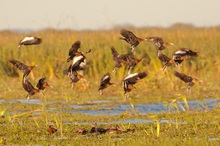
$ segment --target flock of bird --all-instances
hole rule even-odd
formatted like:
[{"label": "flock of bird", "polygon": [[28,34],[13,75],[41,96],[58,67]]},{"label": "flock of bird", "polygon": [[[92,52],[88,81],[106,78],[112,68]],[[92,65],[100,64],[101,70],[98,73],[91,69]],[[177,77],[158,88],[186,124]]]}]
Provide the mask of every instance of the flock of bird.
[{"label": "flock of bird", "polygon": [[[130,91],[135,88],[134,84],[135,84],[140,80],[147,76],[147,72],[141,72],[131,73],[132,69],[140,62],[144,59],[143,58],[139,59],[134,58],[135,53],[135,49],[141,42],[146,41],[154,44],[156,48],[157,54],[158,59],[162,62],[163,66],[162,69],[165,73],[167,67],[174,65],[179,69],[181,65],[181,63],[185,60],[190,56],[194,57],[198,55],[197,53],[189,49],[183,48],[177,49],[173,54],[171,59],[161,52],[169,45],[176,46],[172,43],[164,42],[161,37],[151,37],[141,38],[137,37],[134,33],[130,31],[125,29],[121,29],[120,32],[121,35],[120,40],[123,40],[130,44],[131,54],[119,54],[117,50],[113,47],[111,47],[111,51],[113,59],[115,65],[113,69],[112,73],[115,74],[117,70],[123,66],[128,66],[128,72],[127,76],[122,79],[122,83],[124,91],[124,95],[125,99],[128,99]],[[84,70],[86,63],[86,54],[91,52],[91,49],[86,52],[80,52],[79,50],[81,43],[80,41],[75,41],[71,47],[68,54],[67,62],[71,62],[68,68],[62,72],[69,77],[71,81],[72,87],[73,88],[75,83],[76,83],[83,78],[83,75],[78,73],[80,70]],[[40,90],[44,90],[47,87],[52,87],[47,82],[45,77],[42,77],[39,81],[35,89],[32,84],[28,80],[27,78],[30,72],[34,69],[35,66],[29,66],[17,60],[13,60],[8,61],[11,63],[17,68],[23,72],[22,85],[25,91],[28,92],[27,99],[31,98],[29,97],[39,92],[43,94]],[[195,83],[199,81],[199,80],[195,78],[179,72],[175,70],[174,75],[186,83],[187,83],[187,93],[190,94],[191,88]],[[29,36],[25,37],[19,42],[18,49],[20,49],[22,45],[37,45],[41,43],[42,39],[37,37]],[[115,84],[110,82],[111,78],[110,73],[106,73],[101,79],[98,90],[102,96],[103,94],[103,90],[109,86]]]},{"label": "flock of bird", "polygon": [[35,95],[35,94],[40,92],[43,96],[43,93],[39,90],[43,90],[47,87],[53,87],[51,86],[50,86],[46,80],[46,78],[44,77],[40,78],[36,86],[38,88],[34,88],[32,84],[27,80],[27,77],[29,74],[33,69],[36,65],[34,66],[28,66],[17,60],[9,60],[10,64],[11,63],[17,68],[23,72],[22,85],[25,91],[29,93],[27,95],[26,97],[29,102],[29,100],[30,96]]}]

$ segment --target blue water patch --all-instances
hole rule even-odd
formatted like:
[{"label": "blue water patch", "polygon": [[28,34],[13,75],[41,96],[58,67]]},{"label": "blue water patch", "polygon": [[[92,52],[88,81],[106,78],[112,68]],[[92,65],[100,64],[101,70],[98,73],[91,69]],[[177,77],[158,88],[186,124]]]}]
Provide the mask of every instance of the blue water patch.
[{"label": "blue water patch", "polygon": [[[102,125],[117,124],[132,124],[147,123],[151,123],[155,124],[156,122],[156,121],[148,119],[124,119],[126,120],[122,120],[107,122],[98,122],[97,124]],[[69,125],[88,125],[88,124],[92,125],[94,123],[86,122],[65,122],[62,124]],[[173,121],[165,120],[160,120],[161,125],[162,124],[165,123],[176,124],[176,122]],[[187,122],[177,122],[178,124],[182,125],[180,124],[187,124]]]},{"label": "blue water patch", "polygon": [[[202,101],[188,101],[188,104],[190,108],[190,110],[199,110],[203,111],[206,110],[210,110],[218,106],[219,105],[219,101],[215,99],[206,99]],[[185,107],[185,103],[184,102],[180,102],[181,105]]]},{"label": "blue water patch", "polygon": [[[84,107],[85,106],[81,105],[74,106],[80,110],[69,110],[64,112],[77,113],[86,114],[94,116],[97,115],[104,115],[113,116],[122,114],[127,112],[132,113],[138,113],[142,115],[144,115],[150,113],[155,113],[172,112],[183,111],[183,109],[179,106],[181,105],[186,111],[185,103],[183,102],[179,102],[177,105],[177,109],[171,107],[171,104],[165,107],[163,103],[149,104],[136,104],[133,108],[130,104],[126,104],[108,105],[100,105],[100,109],[96,110],[91,110],[83,109]],[[205,99],[207,100],[199,101],[188,101],[188,104],[190,108],[190,110],[198,110],[202,111],[206,110],[210,110],[214,108],[219,105],[219,101],[215,99]]]},{"label": "blue water patch", "polygon": [[[179,101],[172,103],[166,104],[162,103],[146,104],[121,104],[119,103],[115,104],[111,104],[111,100],[96,100],[94,101],[88,101],[84,104],[67,104],[64,102],[60,102],[61,105],[65,104],[68,108],[64,110],[59,110],[62,112],[77,113],[90,115],[94,116],[99,115],[105,115],[112,116],[124,114],[138,114],[145,115],[151,113],[175,112],[179,112],[187,110],[185,103],[183,101]],[[220,104],[219,100],[213,99],[206,99],[200,101],[196,100],[192,101],[187,101],[190,110],[203,111],[212,110],[210,109],[216,108],[220,108]],[[58,101],[47,102],[44,102],[38,99],[32,99],[28,101],[25,99],[14,99],[9,102],[12,103],[17,103],[17,102],[29,104],[45,104],[54,103]],[[57,107],[50,107],[46,109],[49,110],[57,110]],[[5,101],[1,99],[0,103]]]},{"label": "blue water patch", "polygon": [[4,99],[0,99],[0,103],[5,102],[5,100]]},{"label": "blue water patch", "polygon": [[32,99],[28,101],[27,99],[14,99],[9,102],[11,103],[17,103],[17,102],[29,104],[42,104],[44,103],[40,100],[36,99]]}]

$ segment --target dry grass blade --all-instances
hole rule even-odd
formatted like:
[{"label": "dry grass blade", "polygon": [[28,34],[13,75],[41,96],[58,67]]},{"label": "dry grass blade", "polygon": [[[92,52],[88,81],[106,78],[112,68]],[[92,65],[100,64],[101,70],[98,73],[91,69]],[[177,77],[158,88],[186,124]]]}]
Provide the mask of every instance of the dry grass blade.
[{"label": "dry grass blade", "polygon": [[11,116],[10,117],[11,119],[16,118],[30,114],[34,113],[35,112],[42,112],[44,110],[40,109],[36,109],[36,110],[25,112],[24,113]]}]

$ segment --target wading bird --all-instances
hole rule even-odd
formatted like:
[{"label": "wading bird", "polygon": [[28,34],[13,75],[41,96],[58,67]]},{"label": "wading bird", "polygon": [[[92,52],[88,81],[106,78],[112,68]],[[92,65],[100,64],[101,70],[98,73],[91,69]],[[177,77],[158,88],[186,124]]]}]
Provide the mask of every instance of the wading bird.
[{"label": "wading bird", "polygon": [[101,78],[100,85],[98,91],[100,91],[100,95],[103,95],[103,90],[109,86],[112,85],[113,85],[115,84],[110,82],[111,78],[109,73],[107,73]]},{"label": "wading bird", "polygon": [[141,72],[139,73],[134,73],[127,76],[122,80],[124,91],[125,100],[128,99],[129,95],[128,92],[130,92],[134,87],[135,89],[134,84],[136,84],[138,80],[145,78],[147,75],[145,72]]},{"label": "wading bird", "polygon": [[161,61],[163,65],[162,69],[164,73],[165,72],[167,67],[170,66],[174,64],[176,65],[176,62],[172,59],[171,59],[162,53],[161,52],[159,49],[157,52],[157,56],[160,61]]},{"label": "wading bird", "polygon": [[23,72],[23,76],[24,82],[26,78],[33,69],[33,68],[37,66],[38,65],[30,66],[26,65],[23,63],[19,61],[15,60],[10,60],[8,61],[12,64],[18,69],[22,72]]},{"label": "wading bird", "polygon": [[41,43],[42,41],[42,39],[37,37],[30,36],[26,36],[28,37],[25,37],[19,42],[18,49],[20,49],[22,45],[37,45]]},{"label": "wading bird", "polygon": [[198,53],[188,49],[184,48],[181,48],[177,50],[173,53],[173,59],[177,64],[181,64],[184,60],[188,59],[188,56],[192,56],[195,57],[199,54]]},{"label": "wading bird", "polygon": [[146,40],[150,42],[154,43],[154,44],[158,51],[159,50],[163,50],[168,46],[170,45],[175,46],[173,43],[164,42],[162,38],[160,37],[146,37],[145,41]]},{"label": "wading bird", "polygon": [[193,87],[195,83],[199,81],[197,78],[194,78],[190,76],[183,74],[185,73],[180,73],[176,71],[175,70],[174,75],[186,83],[187,83],[187,94],[190,94],[191,92],[191,87]]},{"label": "wading bird", "polygon": [[122,40],[124,40],[131,45],[130,48],[132,51],[133,52],[134,52],[134,48],[139,45],[139,43],[143,41],[145,39],[140,38],[135,36],[133,32],[130,31],[125,29],[121,29],[120,32],[120,34],[123,36],[119,38]]}]

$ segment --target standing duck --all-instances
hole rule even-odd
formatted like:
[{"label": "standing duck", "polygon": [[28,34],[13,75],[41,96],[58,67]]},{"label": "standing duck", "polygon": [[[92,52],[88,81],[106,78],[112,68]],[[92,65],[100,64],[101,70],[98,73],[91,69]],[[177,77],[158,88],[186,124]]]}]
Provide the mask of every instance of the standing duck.
[{"label": "standing duck", "polygon": [[54,128],[54,124],[55,126],[54,121],[50,121],[49,124],[48,128],[47,129],[47,130],[49,134],[53,134],[53,133],[57,132],[57,129]]},{"label": "standing duck", "polygon": [[159,50],[163,50],[168,46],[170,45],[175,46],[173,43],[164,42],[162,38],[160,37],[148,37],[144,40],[146,40],[150,42],[154,43],[154,44],[158,51]]},{"label": "standing duck", "polygon": [[106,133],[108,129],[100,128],[102,127],[97,127],[97,123],[94,123],[92,126],[91,131],[90,129],[90,133],[95,133],[102,134]]},{"label": "standing duck", "polygon": [[42,41],[42,39],[37,37],[32,36],[29,36],[25,37],[19,42],[18,49],[20,49],[22,45],[37,45],[41,43]]},{"label": "standing duck", "polygon": [[135,36],[133,32],[130,31],[125,29],[121,29],[120,32],[120,34],[123,36],[119,38],[122,40],[124,40],[131,45],[130,48],[132,51],[133,52],[134,52],[134,48],[139,45],[139,43],[143,41],[145,39],[140,38]]},{"label": "standing duck", "polygon": [[113,126],[114,125],[109,125],[108,127],[108,131],[106,132],[111,133],[120,133],[126,131],[122,129],[117,125]]},{"label": "standing duck", "polygon": [[99,89],[98,90],[100,91],[100,95],[103,95],[103,90],[109,86],[112,85],[113,85],[115,84],[110,82],[111,78],[109,73],[106,73],[101,79]]},{"label": "standing duck", "polygon": [[130,92],[134,87],[135,89],[134,84],[136,84],[138,80],[145,78],[147,75],[145,72],[141,72],[139,73],[134,73],[129,75],[124,78],[122,82],[123,82],[123,86],[124,90],[125,100],[128,99],[129,95],[128,92]]},{"label": "standing duck", "polygon": [[187,94],[190,94],[191,92],[191,87],[193,87],[195,83],[199,81],[197,78],[194,78],[183,73],[180,73],[176,71],[175,70],[174,75],[186,83],[187,83]]},{"label": "standing duck", "polygon": [[79,135],[84,135],[88,133],[88,130],[86,129],[79,129],[75,132]]}]

